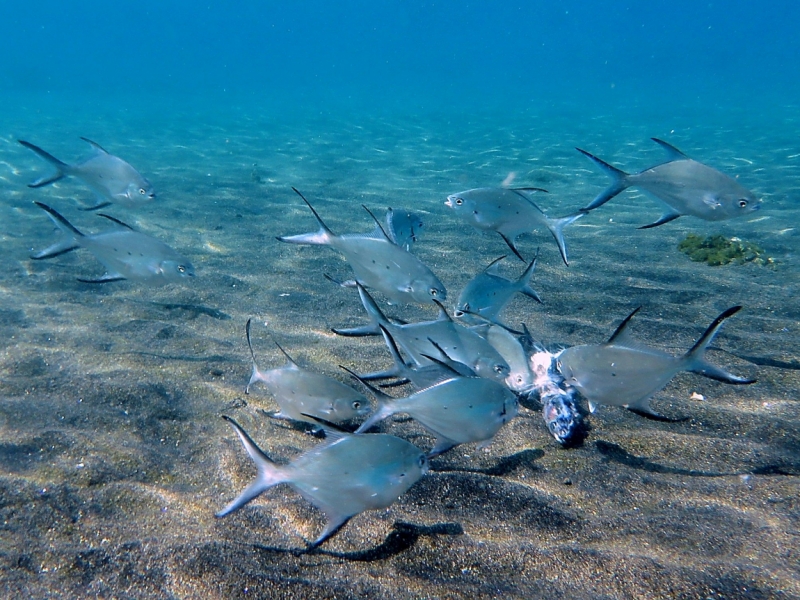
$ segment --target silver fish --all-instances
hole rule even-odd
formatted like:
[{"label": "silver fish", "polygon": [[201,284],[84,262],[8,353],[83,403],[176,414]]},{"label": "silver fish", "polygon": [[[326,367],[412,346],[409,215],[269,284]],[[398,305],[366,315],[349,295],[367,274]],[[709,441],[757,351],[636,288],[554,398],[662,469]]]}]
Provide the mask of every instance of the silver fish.
[{"label": "silver fish", "polygon": [[412,244],[418,240],[418,236],[423,226],[423,222],[420,216],[405,209],[394,210],[390,206],[387,210],[384,220],[384,225],[378,224],[368,236],[381,239],[386,235],[392,242],[410,252]]},{"label": "silver fish", "polygon": [[386,212],[385,220],[387,227],[386,232],[394,243],[408,251],[410,251],[412,243],[417,241],[419,233],[423,227],[423,222],[420,216],[416,214],[403,209],[394,210],[390,208]]},{"label": "silver fish", "polygon": [[55,210],[39,201],[34,203],[45,211],[58,228],[66,235],[66,239],[60,241],[32,256],[34,260],[49,258],[83,247],[90,251],[107,269],[106,273],[96,280],[78,279],[86,283],[104,283],[128,279],[153,285],[164,284],[195,275],[194,268],[188,260],[166,244],[148,235],[135,231],[123,222],[104,214],[100,214],[123,228],[91,235],[84,235]]},{"label": "silver fish", "polygon": [[442,358],[434,357],[429,357],[434,363],[423,365],[416,365],[414,361],[406,362],[401,355],[399,349],[391,335],[383,325],[378,325],[394,362],[394,366],[392,369],[359,377],[364,380],[373,379],[384,379],[395,377],[398,381],[388,384],[384,384],[380,387],[387,387],[411,383],[415,389],[420,390],[456,376],[463,376],[470,377],[477,376],[475,372],[466,365],[450,359],[446,356],[446,352],[437,345]]},{"label": "silver fish", "polygon": [[613,180],[611,186],[601,193],[583,210],[588,211],[599,207],[629,187],[637,186],[667,205],[667,209],[658,220],[639,229],[645,229],[662,225],[687,214],[709,221],[724,220],[749,214],[761,208],[761,201],[752,193],[732,178],[715,169],[691,159],[672,145],[657,138],[650,138],[668,151],[669,161],[634,174],[629,174],[605,162],[580,148],[578,150],[602,168]]},{"label": "silver fish", "polygon": [[361,433],[393,414],[406,413],[436,436],[435,446],[428,454],[429,458],[437,456],[460,444],[478,442],[480,447],[488,446],[499,429],[518,414],[518,397],[503,385],[488,379],[472,377],[455,377],[414,393],[408,397],[396,399],[365,383],[378,401],[378,408],[359,428],[356,433]]},{"label": "silver fish", "polygon": [[232,419],[224,417],[233,427],[257,469],[256,479],[237,498],[215,515],[219,519],[241,508],[271,487],[284,483],[288,484],[327,516],[327,524],[320,536],[309,545],[309,549],[316,548],[333,535],[354,516],[366,510],[386,508],[392,504],[428,471],[428,460],[422,451],[403,439],[385,434],[357,435],[326,432],[330,439],[306,452],[285,466],[273,463],[240,426]]},{"label": "silver fish", "polygon": [[690,350],[682,356],[677,357],[639,343],[632,339],[627,330],[627,326],[639,307],[625,319],[605,344],[575,346],[561,351],[557,356],[557,368],[565,380],[565,385],[577,388],[589,403],[590,411],[594,411],[597,404],[621,406],[646,416],[660,417],[648,407],[651,396],[665,387],[678,372],[687,371],[730,384],[751,384],[756,380],[736,376],[708,362],[704,357],[705,351],[725,320],[740,310],[741,306],[735,306],[725,311],[716,318]]},{"label": "silver fish", "polygon": [[37,146],[23,140],[18,140],[20,144],[31,150],[57,169],[56,173],[32,182],[29,187],[36,188],[51,184],[67,176],[72,176],[80,180],[96,193],[103,202],[86,210],[98,209],[112,203],[133,207],[155,200],[156,194],[152,184],[127,162],[109,153],[96,143],[86,138],[81,138],[93,147],[94,154],[81,162],[72,165],[66,164]]},{"label": "silver fish", "polygon": [[500,354],[509,365],[509,372],[505,380],[505,385],[514,392],[521,393],[529,389],[533,382],[533,376],[531,372],[528,355],[517,337],[502,326],[492,324],[486,327],[485,338]]},{"label": "silver fish", "polygon": [[[493,379],[502,383],[509,373],[509,367],[501,355],[484,339],[477,333],[452,321],[443,306],[439,304],[439,317],[433,321],[403,324],[391,321],[386,317],[366,290],[359,283],[358,290],[362,303],[371,321],[370,325],[348,329],[333,328],[336,334],[354,336],[379,335],[381,325],[388,331],[398,344],[417,365],[427,365],[432,363],[430,357],[437,357],[441,360],[449,359],[464,364],[481,377]],[[446,357],[441,356],[442,350],[446,353]]]},{"label": "silver fish", "polygon": [[530,232],[540,226],[547,227],[553,235],[564,263],[568,265],[567,253],[563,233],[563,228],[582,217],[585,213],[581,212],[561,218],[550,218],[525,193],[535,191],[546,191],[539,188],[477,188],[449,195],[445,204],[454,210],[457,215],[465,221],[478,229],[496,231],[520,260],[524,260],[515,245],[516,238],[523,233]]},{"label": "silver fish", "polygon": [[501,312],[510,301],[515,293],[520,293],[536,300],[541,303],[541,299],[535,290],[530,287],[529,282],[535,268],[537,258],[533,259],[522,275],[516,280],[509,280],[499,274],[499,262],[506,257],[502,256],[491,263],[480,273],[470,280],[461,293],[456,304],[454,316],[461,319],[470,324],[478,324],[482,322],[473,315],[476,314],[492,322],[496,322]]},{"label": "silver fish", "polygon": [[280,411],[272,416],[276,418],[295,420],[317,424],[316,418],[337,424],[366,416],[371,410],[370,402],[363,394],[331,377],[299,367],[289,354],[276,342],[278,348],[288,360],[285,366],[263,372],[258,369],[252,347],[250,333],[252,320],[248,319],[246,326],[246,336],[252,359],[252,375],[244,393],[249,393],[250,386],[259,381],[264,383],[280,407]]},{"label": "silver fish", "polygon": [[308,201],[296,189],[292,188],[306,202],[320,225],[320,229],[314,233],[277,237],[279,241],[297,244],[322,245],[329,246],[343,254],[353,270],[356,282],[378,290],[386,295],[390,300],[400,303],[428,303],[434,300],[444,301],[446,297],[445,287],[432,271],[417,258],[393,242],[381,228],[382,238],[370,237],[374,234],[336,235],[331,232]]}]

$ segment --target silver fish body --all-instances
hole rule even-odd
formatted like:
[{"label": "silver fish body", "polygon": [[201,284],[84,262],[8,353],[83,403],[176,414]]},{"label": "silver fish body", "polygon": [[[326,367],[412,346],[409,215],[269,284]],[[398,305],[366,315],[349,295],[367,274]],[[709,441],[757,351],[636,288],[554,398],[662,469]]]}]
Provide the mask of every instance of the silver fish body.
[{"label": "silver fish body", "polygon": [[358,428],[357,433],[365,431],[385,418],[398,413],[406,413],[436,436],[436,443],[428,456],[437,456],[460,444],[477,442],[482,446],[488,445],[501,427],[518,414],[518,397],[503,385],[488,379],[472,377],[454,377],[404,398],[394,399],[370,387],[379,402],[379,409]]},{"label": "silver fish body", "polygon": [[640,228],[652,228],[671,221],[681,216],[688,215],[711,221],[725,220],[750,214],[761,208],[761,200],[731,177],[715,169],[690,158],[673,146],[656,138],[651,138],[668,152],[670,160],[635,174],[629,174],[612,166],[586,151],[578,149],[614,179],[611,185],[582,210],[588,211],[599,207],[629,187],[638,187],[652,195],[668,207],[666,211],[657,221]]},{"label": "silver fish body", "polygon": [[276,343],[278,347],[287,359],[287,363],[282,367],[261,372],[256,363],[250,337],[251,320],[247,320],[246,335],[252,359],[252,374],[245,393],[256,382],[263,382],[280,407],[280,411],[272,416],[276,418],[287,419],[317,424],[316,418],[336,424],[365,417],[371,410],[370,402],[363,394],[331,377],[301,367]]},{"label": "silver fish body", "polygon": [[646,415],[658,416],[648,407],[651,396],[663,388],[679,372],[688,371],[731,384],[750,384],[755,380],[736,376],[706,361],[704,356],[706,349],[726,319],[736,313],[742,307],[732,307],[718,316],[692,348],[682,356],[674,356],[660,350],[639,344],[628,335],[627,326],[637,309],[626,318],[607,343],[575,346],[561,351],[557,356],[558,370],[564,378],[565,385],[576,388],[589,403],[592,412],[598,404],[624,407]]},{"label": "silver fish body", "polygon": [[378,290],[384,294],[392,301],[400,303],[428,303],[434,300],[444,301],[446,297],[445,287],[432,271],[416,257],[390,240],[385,234],[381,237],[375,237],[371,234],[336,235],[331,232],[308,201],[296,190],[295,190],[308,205],[320,225],[320,229],[314,233],[277,237],[280,241],[297,244],[326,245],[342,253],[355,274],[355,280],[362,285]]},{"label": "silver fish body", "polygon": [[539,227],[546,227],[553,235],[564,263],[568,264],[566,247],[563,235],[563,228],[577,220],[586,213],[580,212],[561,218],[550,218],[525,193],[533,191],[546,191],[536,188],[477,188],[450,195],[445,203],[463,220],[478,229],[496,231],[520,260],[524,260],[515,245],[516,238],[523,233],[530,232]]},{"label": "silver fish body", "polygon": [[237,498],[216,514],[219,519],[239,509],[273,486],[283,483],[288,484],[326,515],[327,521],[325,529],[309,547],[317,547],[334,534],[352,517],[367,510],[386,508],[392,504],[428,471],[428,460],[423,452],[408,442],[397,437],[383,434],[356,435],[328,433],[331,439],[302,454],[287,465],[281,466],[274,464],[237,423],[227,417],[257,469],[256,479]]},{"label": "silver fish body", "polygon": [[505,380],[505,384],[508,388],[517,393],[522,393],[529,389],[533,382],[533,375],[531,371],[528,355],[516,336],[503,327],[496,325],[488,325],[485,334],[486,339],[500,354],[509,366],[509,372]]},{"label": "silver fish body", "polygon": [[194,276],[194,268],[188,260],[168,245],[153,237],[133,230],[123,223],[106,215],[102,215],[125,228],[85,236],[56,211],[43,203],[34,203],[47,212],[49,217],[66,236],[63,240],[32,256],[36,260],[53,257],[80,247],[86,248],[108,269],[101,278],[93,280],[78,279],[90,283],[102,283],[126,279],[152,285],[165,284]]},{"label": "silver fish body", "polygon": [[509,366],[497,350],[477,333],[468,328],[455,324],[441,305],[438,319],[431,321],[403,324],[393,322],[386,317],[363,286],[357,285],[359,294],[363,305],[371,321],[370,325],[349,329],[334,328],[334,332],[344,335],[380,335],[380,326],[384,327],[408,356],[418,365],[428,365],[432,362],[429,357],[440,358],[440,351],[444,351],[446,358],[456,361],[465,365],[479,376],[502,382],[508,376]]},{"label": "silver fish body", "polygon": [[479,324],[484,322],[474,316],[475,314],[492,322],[496,322],[500,314],[516,293],[520,293],[541,303],[541,299],[535,291],[530,286],[530,280],[536,265],[536,258],[531,262],[519,279],[511,280],[500,275],[498,263],[506,257],[500,257],[488,265],[486,269],[471,279],[462,291],[456,304],[454,315],[469,324]]},{"label": "silver fish body", "polygon": [[37,146],[19,139],[20,144],[33,151],[56,169],[56,174],[38,179],[28,187],[38,188],[55,182],[67,176],[72,176],[81,181],[96,193],[103,203],[92,208],[97,208],[112,203],[133,207],[155,200],[156,195],[153,185],[126,161],[109,153],[97,144],[86,138],[80,138],[92,146],[94,152],[92,156],[78,163],[70,165],[59,160]]}]

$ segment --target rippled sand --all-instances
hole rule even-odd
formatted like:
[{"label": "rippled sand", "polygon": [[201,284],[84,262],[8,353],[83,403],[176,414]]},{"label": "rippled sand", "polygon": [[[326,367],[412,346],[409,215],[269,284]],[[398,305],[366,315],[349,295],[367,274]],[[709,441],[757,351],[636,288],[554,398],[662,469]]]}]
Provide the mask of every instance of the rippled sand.
[{"label": "rippled sand", "polygon": [[[365,597],[760,598],[800,596],[800,402],[800,317],[797,261],[800,176],[796,107],[758,115],[723,110],[662,112],[640,108],[605,114],[558,108],[512,112],[459,113],[301,110],[285,113],[252,107],[146,107],[124,111],[76,102],[9,105],[0,146],[0,495],[0,582],[9,597]],[[654,410],[683,422],[656,423],[617,408],[601,407],[590,419],[592,430],[582,447],[565,451],[549,437],[537,412],[525,409],[483,452],[468,444],[432,461],[432,472],[388,510],[360,514],[316,554],[297,553],[323,528],[323,516],[286,486],[273,489],[246,508],[220,521],[213,517],[255,474],[222,413],[236,418],[272,458],[286,462],[317,441],[306,433],[263,415],[276,406],[263,389],[242,393],[250,371],[243,324],[253,316],[255,349],[262,368],[284,363],[270,335],[301,363],[348,382],[337,364],[366,371],[388,367],[389,357],[378,338],[337,338],[329,328],[365,322],[355,291],[337,288],[322,276],[348,277],[349,267],[330,249],[280,244],[274,236],[313,231],[315,220],[290,187],[300,188],[335,232],[370,231],[369,208],[406,207],[423,215],[425,227],[415,251],[448,286],[450,306],[471,275],[508,250],[500,238],[462,226],[442,203],[447,194],[473,187],[498,185],[513,171],[515,184],[549,188],[537,199],[552,216],[562,216],[589,202],[609,181],[573,148],[577,145],[626,170],[639,170],[665,158],[650,136],[666,139],[694,158],[734,175],[766,199],[763,210],[746,219],[711,224],[688,217],[652,230],[636,230],[661,214],[656,201],[630,190],[565,230],[572,266],[564,268],[548,231],[520,238],[522,254],[542,253],[532,284],[545,304],[517,297],[503,315],[510,324],[523,322],[549,348],[604,341],[633,308],[643,305],[631,325],[640,340],[676,354],[686,351],[720,311],[740,303],[746,308],[725,324],[708,357],[738,374],[759,379],[753,386],[731,386],[683,373],[652,401]],[[77,209],[94,198],[73,181],[37,190],[25,187],[47,167],[15,139],[27,139],[69,162],[87,154],[79,136],[87,136],[133,164],[158,187],[159,200],[139,210],[107,208],[114,216],[164,240],[190,257],[199,276],[188,284],[146,289],[127,282],[92,287],[75,279],[102,275],[102,268],[86,250],[35,263],[27,255],[53,241],[52,224],[32,201],[47,202],[88,233],[109,227],[105,220]],[[774,269],[752,265],[713,267],[691,262],[676,246],[688,232],[739,237],[761,245],[778,263]],[[433,440],[415,423],[399,418],[384,428],[428,449]],[[389,314],[410,320],[433,317],[432,309],[388,307]],[[508,259],[501,270],[516,278],[524,265]]]}]

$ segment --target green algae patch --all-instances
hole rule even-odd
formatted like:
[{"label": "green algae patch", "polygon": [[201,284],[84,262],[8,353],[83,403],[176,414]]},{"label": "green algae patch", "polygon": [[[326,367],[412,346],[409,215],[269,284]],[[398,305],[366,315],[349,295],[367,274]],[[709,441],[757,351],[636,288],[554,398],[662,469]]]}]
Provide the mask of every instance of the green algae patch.
[{"label": "green algae patch", "polygon": [[688,255],[692,261],[705,262],[712,266],[718,266],[733,263],[741,265],[747,263],[751,263],[763,266],[768,265],[773,266],[776,261],[766,255],[764,250],[756,245],[737,238],[727,238],[721,235],[715,235],[704,238],[695,234],[689,234],[678,245],[678,249]]}]

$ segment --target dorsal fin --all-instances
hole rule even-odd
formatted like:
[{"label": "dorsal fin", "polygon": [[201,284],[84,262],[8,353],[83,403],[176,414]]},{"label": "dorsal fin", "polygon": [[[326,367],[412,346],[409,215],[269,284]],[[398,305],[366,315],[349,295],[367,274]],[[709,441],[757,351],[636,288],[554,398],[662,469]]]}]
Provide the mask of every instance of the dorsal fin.
[{"label": "dorsal fin", "polygon": [[626,332],[626,328],[629,322],[632,318],[642,307],[640,306],[635,309],[623,320],[609,339],[605,344],[609,345],[615,342],[620,343],[627,339],[628,335]]},{"label": "dorsal fin", "polygon": [[281,346],[273,337],[273,341],[275,344],[285,357],[290,365],[295,368],[299,368],[297,364],[294,360]]},{"label": "dorsal fin", "polygon": [[354,378],[358,381],[365,387],[374,395],[376,399],[383,401],[389,401],[394,400],[394,398],[375,387],[361,377],[353,371],[343,365],[339,365],[339,367],[347,372]]},{"label": "dorsal fin", "polygon": [[549,191],[548,190],[536,187],[516,187],[514,188],[507,188],[513,191],[538,192],[549,193]]},{"label": "dorsal fin", "polygon": [[442,321],[453,322],[451,318],[443,304],[439,301],[435,299],[432,299],[434,303],[438,306],[439,310],[439,314],[437,317],[437,321]]},{"label": "dorsal fin", "polygon": [[80,139],[88,143],[94,149],[100,153],[105,154],[109,154],[105,149],[95,142],[85,137],[81,137]]},{"label": "dorsal fin", "polygon": [[657,138],[650,138],[655,142],[661,146],[668,154],[668,158],[671,160],[685,160],[690,158],[687,155],[678,149],[674,146],[664,141]]},{"label": "dorsal fin", "polygon": [[330,236],[335,237],[335,235],[327,226],[323,221],[317,212],[307,199],[303,195],[299,190],[292,186],[292,190],[301,197],[311,210],[322,230]]},{"label": "dorsal fin", "polygon": [[[370,210],[367,206],[362,204],[362,206],[368,213],[376,223],[377,227],[383,235],[383,239],[393,244],[395,244],[394,240],[389,236],[383,227],[381,223]],[[377,234],[377,229],[372,233]]]},{"label": "dorsal fin", "polygon": [[484,269],[484,273],[492,275],[499,275],[499,262],[505,259],[508,255],[504,255],[494,260]]},{"label": "dorsal fin", "polygon": [[97,213],[98,215],[111,221],[131,231],[136,231],[133,227],[125,223],[120,220],[105,213]]}]

